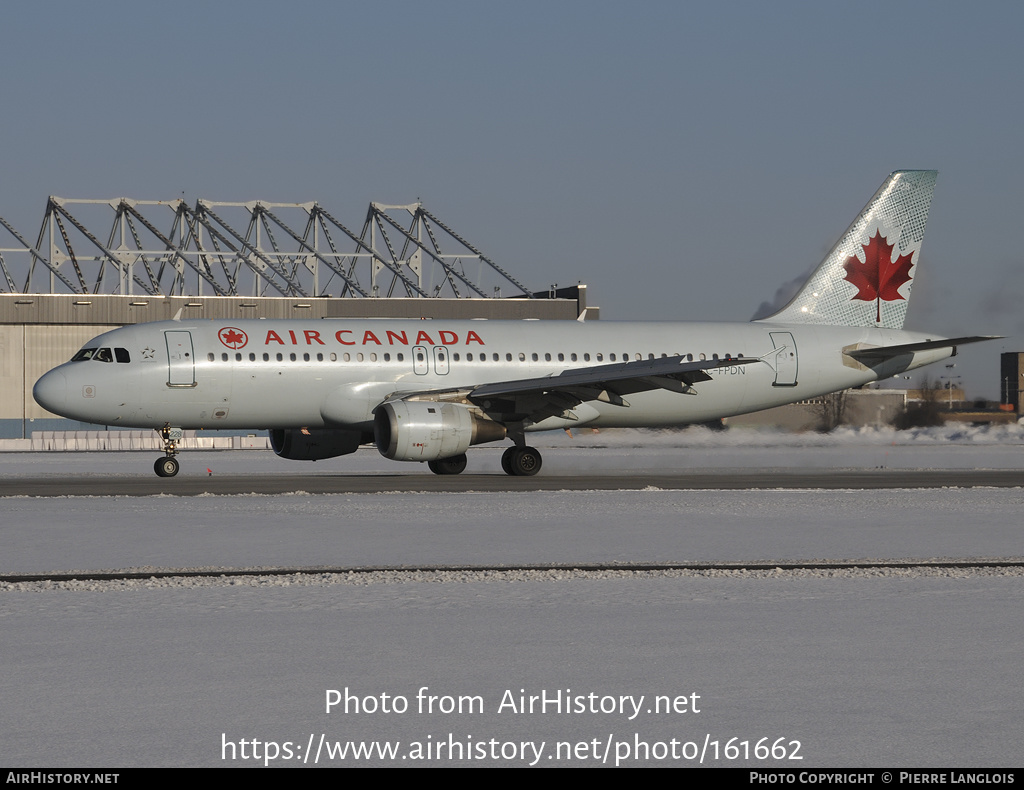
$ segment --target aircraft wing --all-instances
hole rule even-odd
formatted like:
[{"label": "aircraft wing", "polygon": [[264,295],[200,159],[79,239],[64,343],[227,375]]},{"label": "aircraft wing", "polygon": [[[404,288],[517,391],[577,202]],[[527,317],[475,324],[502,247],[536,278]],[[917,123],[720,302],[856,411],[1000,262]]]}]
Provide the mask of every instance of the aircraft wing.
[{"label": "aircraft wing", "polygon": [[927,350],[952,347],[955,353],[956,346],[996,339],[1001,339],[1002,336],[965,336],[967,337],[952,338],[889,346],[874,347],[844,350],[845,354],[865,364],[876,363],[902,355]]},{"label": "aircraft wing", "polygon": [[599,401],[625,407],[629,406],[622,396],[657,389],[663,389],[684,394],[694,394],[694,383],[712,380],[709,370],[761,362],[759,358],[745,357],[692,361],[680,357],[668,357],[569,369],[550,376],[490,383],[456,390],[398,393],[391,397],[398,399],[435,400],[441,401],[456,398],[471,402],[500,421],[529,419],[532,423],[551,416],[561,415],[574,419],[565,412],[586,401]]},{"label": "aircraft wing", "polygon": [[757,362],[758,358],[735,358],[687,362],[681,357],[669,357],[570,369],[551,376],[487,384],[474,388],[470,394],[470,399],[477,402],[489,399],[553,392],[589,392],[595,395],[583,400],[605,400],[597,395],[603,392],[620,396],[660,388],[682,393],[692,392],[692,385],[698,382],[712,380],[707,370]]}]

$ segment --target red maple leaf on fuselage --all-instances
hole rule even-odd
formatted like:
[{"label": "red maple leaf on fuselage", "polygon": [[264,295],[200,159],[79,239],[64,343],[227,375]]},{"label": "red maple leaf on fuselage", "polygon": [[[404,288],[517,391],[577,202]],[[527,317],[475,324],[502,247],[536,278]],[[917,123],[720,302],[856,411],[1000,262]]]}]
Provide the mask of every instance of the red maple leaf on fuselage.
[{"label": "red maple leaf on fuselage", "polygon": [[912,279],[910,274],[913,253],[899,256],[896,261],[892,261],[892,254],[894,247],[879,231],[864,245],[865,261],[861,261],[855,256],[849,257],[843,265],[847,273],[844,279],[858,288],[858,293],[851,300],[877,301],[876,322],[880,322],[880,304],[881,300],[892,301],[905,299],[897,290]]},{"label": "red maple leaf on fuselage", "polygon": [[246,344],[247,338],[245,334],[232,328],[221,330],[220,336],[222,343],[231,348],[240,348]]}]

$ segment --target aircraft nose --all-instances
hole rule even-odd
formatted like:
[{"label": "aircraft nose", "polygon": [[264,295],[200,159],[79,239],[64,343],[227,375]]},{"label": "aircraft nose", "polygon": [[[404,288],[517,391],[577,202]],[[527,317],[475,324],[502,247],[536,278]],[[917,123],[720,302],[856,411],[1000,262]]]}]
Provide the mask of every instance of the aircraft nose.
[{"label": "aircraft nose", "polygon": [[62,372],[56,370],[52,370],[41,377],[33,387],[33,396],[37,403],[48,411],[57,414],[62,414],[66,407],[68,385],[66,378]]}]

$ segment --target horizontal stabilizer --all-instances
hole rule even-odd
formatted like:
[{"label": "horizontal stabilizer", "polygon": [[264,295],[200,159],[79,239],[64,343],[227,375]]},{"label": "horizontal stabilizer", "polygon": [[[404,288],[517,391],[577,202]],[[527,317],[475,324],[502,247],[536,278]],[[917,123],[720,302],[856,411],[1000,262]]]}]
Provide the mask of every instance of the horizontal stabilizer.
[{"label": "horizontal stabilizer", "polygon": [[997,339],[1001,339],[1002,336],[969,336],[967,337],[951,338],[890,346],[844,349],[844,354],[863,363],[875,362],[921,351],[944,348],[953,348],[955,352],[956,346]]}]

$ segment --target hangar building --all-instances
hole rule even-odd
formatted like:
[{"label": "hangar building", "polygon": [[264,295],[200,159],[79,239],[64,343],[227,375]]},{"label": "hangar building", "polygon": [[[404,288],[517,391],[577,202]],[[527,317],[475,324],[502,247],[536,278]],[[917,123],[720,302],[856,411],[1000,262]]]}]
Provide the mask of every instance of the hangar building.
[{"label": "hangar building", "polygon": [[128,324],[171,319],[179,311],[189,319],[390,317],[394,318],[575,319],[586,311],[589,320],[599,318],[597,309],[586,307],[586,285],[533,291],[422,206],[371,203],[358,235],[317,203],[225,203],[198,201],[76,200],[51,197],[34,244],[0,216],[0,438],[31,438],[32,432],[94,428],[47,413],[32,400],[31,387],[44,372],[69,359],[87,340],[105,331]]}]

